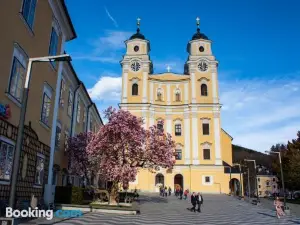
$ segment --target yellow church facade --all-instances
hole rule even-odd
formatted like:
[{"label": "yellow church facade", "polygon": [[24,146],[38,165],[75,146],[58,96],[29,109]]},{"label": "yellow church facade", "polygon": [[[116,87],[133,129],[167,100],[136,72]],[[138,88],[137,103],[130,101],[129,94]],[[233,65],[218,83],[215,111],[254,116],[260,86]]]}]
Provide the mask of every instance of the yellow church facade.
[{"label": "yellow church facade", "polygon": [[220,111],[221,107],[218,90],[218,63],[212,53],[211,42],[200,30],[198,25],[197,31],[187,45],[188,59],[184,66],[184,74],[173,74],[168,67],[168,72],[160,74],[153,74],[153,65],[149,55],[150,49],[150,42],[140,33],[139,22],[137,32],[126,41],[126,53],[121,61],[122,69],[122,94],[120,108],[126,110],[139,117],[143,117],[145,129],[162,121],[164,131],[170,133],[176,144],[176,165],[171,169],[160,169],[154,173],[144,169],[140,170],[135,181],[130,183],[130,190],[135,188],[147,192],[158,192],[160,184],[174,189],[175,185],[179,184],[183,189],[206,193],[230,193],[229,183],[231,178],[239,179],[239,174],[224,173],[226,167],[232,166],[232,137],[221,128]]}]

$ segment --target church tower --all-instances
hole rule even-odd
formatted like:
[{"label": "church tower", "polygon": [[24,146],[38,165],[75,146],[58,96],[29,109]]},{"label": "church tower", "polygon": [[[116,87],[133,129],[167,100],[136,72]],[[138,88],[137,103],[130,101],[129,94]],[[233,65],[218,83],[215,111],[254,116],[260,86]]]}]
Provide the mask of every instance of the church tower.
[{"label": "church tower", "polygon": [[152,63],[150,60],[149,51],[150,53],[150,43],[140,31],[140,20],[138,17],[137,22],[137,32],[131,36],[128,40],[125,41],[126,47],[126,53],[123,57],[123,60],[120,62],[122,67],[122,98],[121,103],[147,103],[148,99],[147,93],[148,79],[148,75],[152,73]]}]

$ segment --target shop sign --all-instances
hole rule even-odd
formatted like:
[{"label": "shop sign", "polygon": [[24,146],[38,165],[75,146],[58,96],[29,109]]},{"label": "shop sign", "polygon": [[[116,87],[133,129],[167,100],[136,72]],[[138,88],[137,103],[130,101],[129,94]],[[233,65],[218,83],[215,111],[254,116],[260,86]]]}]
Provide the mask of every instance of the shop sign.
[{"label": "shop sign", "polygon": [[0,104],[0,118],[5,119],[9,119],[11,117],[11,113],[9,104],[3,105],[5,104]]}]

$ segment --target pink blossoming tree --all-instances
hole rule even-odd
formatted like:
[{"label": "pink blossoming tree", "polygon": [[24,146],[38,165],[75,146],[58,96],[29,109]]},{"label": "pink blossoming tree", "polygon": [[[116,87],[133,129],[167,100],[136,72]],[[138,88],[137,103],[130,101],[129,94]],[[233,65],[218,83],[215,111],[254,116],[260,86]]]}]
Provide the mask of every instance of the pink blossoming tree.
[{"label": "pink blossoming tree", "polygon": [[90,179],[91,175],[94,171],[95,167],[95,161],[92,155],[89,155],[89,153],[87,150],[87,146],[89,141],[91,141],[93,135],[92,131],[87,133],[80,133],[77,135],[68,139],[66,151],[70,161],[69,170],[70,173],[76,175],[85,177],[88,183],[90,183]]},{"label": "pink blossoming tree", "polygon": [[158,167],[167,168],[172,168],[175,162],[174,158],[175,144],[170,135],[164,133],[162,129],[158,129],[157,126],[150,127],[149,131],[144,129],[142,119],[131,114],[130,112],[121,110],[117,111],[111,107],[105,111],[105,116],[108,120],[107,124],[101,127],[99,132],[93,135],[86,148],[87,156],[92,158],[94,167],[93,170],[100,174],[105,180],[113,182],[110,201],[113,203],[117,194],[119,184],[127,185],[129,182],[133,182],[135,180],[139,167],[148,168],[152,170]]}]

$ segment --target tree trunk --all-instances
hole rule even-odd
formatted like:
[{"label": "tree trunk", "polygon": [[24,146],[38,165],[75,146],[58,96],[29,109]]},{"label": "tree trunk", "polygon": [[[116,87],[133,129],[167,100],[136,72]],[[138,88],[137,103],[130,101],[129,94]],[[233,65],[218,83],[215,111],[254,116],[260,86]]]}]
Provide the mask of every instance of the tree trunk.
[{"label": "tree trunk", "polygon": [[109,203],[111,205],[117,205],[116,197],[118,196],[118,184],[117,182],[113,182],[111,189],[110,195],[109,198],[110,196]]}]

